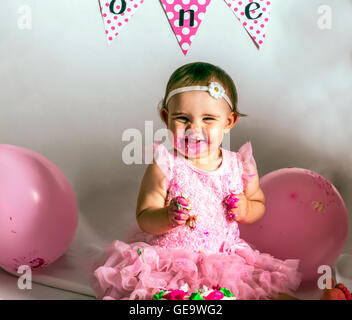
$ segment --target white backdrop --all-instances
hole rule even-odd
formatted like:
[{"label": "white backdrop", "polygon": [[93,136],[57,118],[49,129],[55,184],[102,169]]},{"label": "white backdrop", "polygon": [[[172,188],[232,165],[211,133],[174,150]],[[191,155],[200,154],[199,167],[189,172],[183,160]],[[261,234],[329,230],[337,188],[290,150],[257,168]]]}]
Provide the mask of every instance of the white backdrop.
[{"label": "white backdrop", "polygon": [[[284,167],[293,166],[307,168],[324,175],[339,189],[350,213],[352,208],[352,153],[351,149],[352,127],[352,44],[351,40],[352,20],[352,1],[285,0],[275,1],[264,47],[259,52],[223,0],[213,0],[186,57],[182,53],[162,8],[158,0],[146,0],[112,45],[108,47],[97,0],[1,0],[0,5],[0,143],[17,145],[39,152],[57,165],[71,182],[77,196],[81,217],[103,243],[124,238],[127,228],[135,220],[135,206],[139,185],[146,165],[125,165],[121,157],[123,147],[128,143],[121,140],[125,129],[134,128],[144,131],[144,120],[154,120],[154,130],[163,127],[157,112],[157,104],[162,97],[169,76],[178,66],[195,61],[205,61],[221,66],[232,76],[238,87],[240,111],[250,116],[241,119],[231,134],[231,150],[236,151],[240,145],[249,140],[252,144],[260,175]],[[332,8],[332,30],[318,29],[318,7],[324,3]],[[32,9],[32,30],[18,29],[19,8],[26,4]],[[351,230],[344,252],[352,252]]]}]

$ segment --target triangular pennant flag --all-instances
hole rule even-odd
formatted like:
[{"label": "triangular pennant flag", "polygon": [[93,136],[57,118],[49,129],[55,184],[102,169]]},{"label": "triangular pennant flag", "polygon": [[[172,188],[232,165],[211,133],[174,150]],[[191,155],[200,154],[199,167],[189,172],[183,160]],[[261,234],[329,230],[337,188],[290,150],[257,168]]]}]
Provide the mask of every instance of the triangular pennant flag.
[{"label": "triangular pennant flag", "polygon": [[121,30],[131,19],[135,13],[145,0],[99,0],[101,12],[103,19],[105,27],[105,31],[107,38],[109,44],[118,36]]},{"label": "triangular pennant flag", "polygon": [[258,48],[262,46],[266,37],[266,30],[269,22],[270,16],[271,11],[272,1],[262,0],[252,1],[254,0],[225,0],[228,6],[235,15],[252,38]]},{"label": "triangular pennant flag", "polygon": [[200,25],[205,15],[207,7],[211,0],[160,0],[172,28],[175,34],[180,46],[185,56],[190,48],[190,47]]}]

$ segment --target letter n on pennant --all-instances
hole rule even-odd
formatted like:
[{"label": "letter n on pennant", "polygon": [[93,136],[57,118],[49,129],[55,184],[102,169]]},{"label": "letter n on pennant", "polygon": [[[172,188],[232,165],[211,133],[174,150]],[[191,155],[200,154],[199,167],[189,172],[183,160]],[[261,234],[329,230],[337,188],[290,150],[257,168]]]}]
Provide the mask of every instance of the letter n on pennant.
[{"label": "letter n on pennant", "polygon": [[182,51],[186,55],[193,41],[199,27],[206,13],[207,8],[211,0],[201,0],[203,1],[195,0],[184,1],[180,0],[160,0],[173,31],[175,34]]}]

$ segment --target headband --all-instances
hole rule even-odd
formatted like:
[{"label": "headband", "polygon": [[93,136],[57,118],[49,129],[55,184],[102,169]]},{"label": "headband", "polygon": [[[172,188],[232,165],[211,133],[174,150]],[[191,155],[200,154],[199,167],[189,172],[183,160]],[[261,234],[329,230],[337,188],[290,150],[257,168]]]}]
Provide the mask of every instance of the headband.
[{"label": "headband", "polygon": [[207,86],[195,86],[183,87],[172,90],[168,95],[166,101],[166,106],[171,97],[179,93],[191,91],[208,91],[211,96],[216,99],[220,99],[223,98],[227,101],[232,111],[233,107],[232,103],[230,99],[226,94],[224,89],[219,83],[215,82],[209,82],[211,83]]}]

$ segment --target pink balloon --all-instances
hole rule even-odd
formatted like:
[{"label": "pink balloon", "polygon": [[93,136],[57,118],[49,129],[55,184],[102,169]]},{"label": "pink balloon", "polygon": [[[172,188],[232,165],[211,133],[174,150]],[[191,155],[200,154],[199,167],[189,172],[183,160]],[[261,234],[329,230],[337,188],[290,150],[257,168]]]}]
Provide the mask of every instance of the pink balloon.
[{"label": "pink balloon", "polygon": [[348,217],[346,208],[343,200],[336,188],[324,177],[309,170],[298,168],[286,168],[271,172],[261,178],[260,183],[266,198],[266,212],[263,218],[251,225],[240,225],[241,237],[256,247],[259,251],[268,253],[279,259],[301,259],[299,271],[303,273],[302,285],[313,284],[323,273],[318,273],[318,267],[325,265],[332,267],[340,254],[345,244],[348,232]]},{"label": "pink balloon", "polygon": [[39,154],[29,150],[15,146],[1,144],[0,149],[0,241],[1,245],[0,256],[0,265],[9,272],[17,272],[17,268],[21,265],[28,265],[34,271],[42,268],[53,262],[64,254],[73,239],[78,223],[78,210],[75,195],[69,182],[60,170],[51,162]]}]

